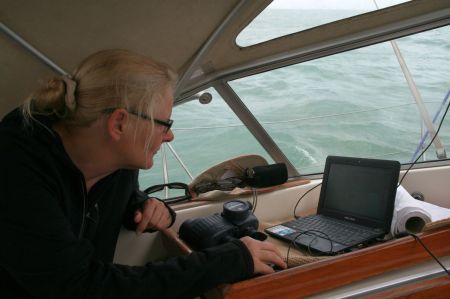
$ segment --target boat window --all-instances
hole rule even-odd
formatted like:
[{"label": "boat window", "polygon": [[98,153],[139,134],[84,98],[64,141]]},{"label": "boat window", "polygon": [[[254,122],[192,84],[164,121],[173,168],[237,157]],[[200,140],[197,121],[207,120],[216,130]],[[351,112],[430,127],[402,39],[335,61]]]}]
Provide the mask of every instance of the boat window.
[{"label": "boat window", "polygon": [[275,0],[263,11],[246,27],[241,32],[236,39],[236,43],[242,47],[246,47],[283,36],[318,26],[372,11],[383,8],[406,2],[408,0],[349,0],[345,1],[339,0],[329,0],[325,1],[309,0]]},{"label": "boat window", "polygon": [[[217,92],[212,89],[206,91],[212,95],[212,101],[208,104],[202,104],[196,99],[173,108],[172,119],[174,119],[173,131],[176,138],[170,144],[173,148],[190,173],[195,177],[212,166],[237,156],[248,154],[257,154],[262,156],[270,163],[274,163],[266,152],[232,111]],[[139,180],[141,188],[163,183],[163,150],[166,154],[169,182],[181,182],[188,183],[192,180],[166,145],[154,158],[154,166],[149,170],[141,171]]]},{"label": "boat window", "polygon": [[[323,172],[326,155],[340,155],[400,160],[401,163],[408,163],[416,158],[418,153],[430,142],[427,125],[423,121],[427,117],[436,129],[449,102],[450,87],[449,83],[450,63],[447,52],[450,47],[450,26],[440,28],[409,36],[390,42],[382,43],[262,73],[230,82],[231,86],[302,175]],[[450,116],[447,115],[435,142],[418,162],[441,159],[450,156]],[[399,62],[403,58],[407,72],[402,71]],[[400,56],[394,54],[394,47],[398,48]]]}]

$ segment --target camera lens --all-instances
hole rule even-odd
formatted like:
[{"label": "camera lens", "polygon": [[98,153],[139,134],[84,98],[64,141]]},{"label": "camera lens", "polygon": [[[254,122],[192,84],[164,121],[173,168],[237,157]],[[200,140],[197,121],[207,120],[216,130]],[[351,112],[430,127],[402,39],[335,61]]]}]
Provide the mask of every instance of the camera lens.
[{"label": "camera lens", "polygon": [[223,216],[231,221],[238,221],[246,219],[248,217],[252,207],[250,203],[238,200],[233,200],[235,201],[230,201],[225,203],[223,207]]}]

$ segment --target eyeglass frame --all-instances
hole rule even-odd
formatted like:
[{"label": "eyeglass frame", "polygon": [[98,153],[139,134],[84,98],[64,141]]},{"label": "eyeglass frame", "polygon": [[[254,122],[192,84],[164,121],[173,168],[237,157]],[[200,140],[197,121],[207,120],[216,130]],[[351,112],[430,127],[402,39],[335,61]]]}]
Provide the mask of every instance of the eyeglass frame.
[{"label": "eyeglass frame", "polygon": [[192,197],[191,193],[187,184],[179,182],[174,182],[172,183],[162,184],[151,186],[145,189],[143,192],[147,194],[147,195],[164,190],[166,187],[170,189],[172,189],[185,190],[185,194],[181,196],[171,197],[173,198],[161,199],[166,203],[174,203],[184,201],[189,201],[193,198]]},{"label": "eyeglass frame", "polygon": [[[145,120],[153,121],[154,122],[165,127],[165,131],[163,132],[167,133],[170,130],[172,126],[174,121],[171,119],[169,119],[166,121],[161,120],[156,118],[152,118],[147,116],[143,114],[140,114],[136,112],[129,110],[125,108],[121,108],[124,109],[129,113]],[[116,110],[117,109],[121,109],[116,107],[117,108],[109,108],[102,110],[105,113],[109,114]]]}]

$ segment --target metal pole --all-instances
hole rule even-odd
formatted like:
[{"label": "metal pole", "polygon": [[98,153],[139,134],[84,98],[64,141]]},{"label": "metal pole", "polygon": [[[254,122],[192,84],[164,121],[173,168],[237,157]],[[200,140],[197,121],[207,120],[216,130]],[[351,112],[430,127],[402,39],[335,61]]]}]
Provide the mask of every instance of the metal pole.
[{"label": "metal pole", "polygon": [[[430,133],[432,139],[436,135],[436,131],[431,120],[431,118],[418,89],[409,70],[403,57],[400,50],[395,41],[390,41],[398,61],[406,80],[410,90],[415,100],[424,123]],[[445,149],[438,135],[433,142],[436,149],[436,154],[439,159],[446,159],[446,154]],[[374,0],[373,1],[377,9],[379,9],[377,2]]]},{"label": "metal pole", "polygon": [[42,53],[26,41],[12,30],[6,26],[3,22],[0,22],[0,30],[3,32],[13,40],[32,54],[42,62],[61,75],[67,75],[68,73],[64,70]]}]

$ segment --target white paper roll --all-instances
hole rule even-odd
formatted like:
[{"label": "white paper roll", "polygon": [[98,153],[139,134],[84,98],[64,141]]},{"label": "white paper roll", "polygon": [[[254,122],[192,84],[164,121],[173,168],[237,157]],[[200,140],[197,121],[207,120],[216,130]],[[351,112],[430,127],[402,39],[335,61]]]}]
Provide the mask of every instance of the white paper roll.
[{"label": "white paper roll", "polygon": [[391,234],[394,236],[404,232],[416,233],[420,232],[427,223],[443,219],[450,217],[450,209],[443,208],[432,204],[417,200],[410,195],[401,185],[397,189],[394,212],[391,227]]}]

